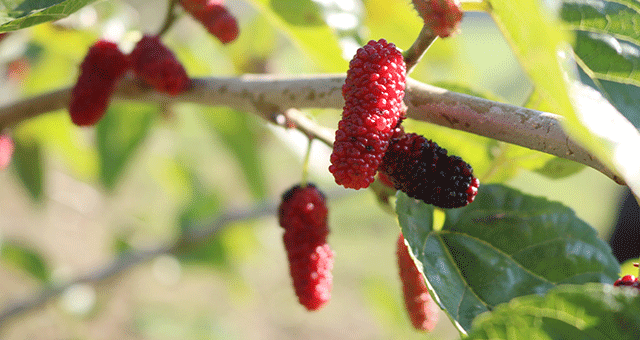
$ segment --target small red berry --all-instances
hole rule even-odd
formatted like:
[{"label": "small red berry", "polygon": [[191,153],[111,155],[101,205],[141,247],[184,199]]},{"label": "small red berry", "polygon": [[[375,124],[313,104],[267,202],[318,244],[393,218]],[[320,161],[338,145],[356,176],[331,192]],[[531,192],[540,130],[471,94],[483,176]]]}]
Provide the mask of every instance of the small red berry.
[{"label": "small red berry", "polygon": [[225,2],[221,0],[181,0],[180,3],[184,9],[188,12],[206,28],[210,33],[218,38],[224,44],[234,41],[238,37],[239,31],[238,25],[236,19],[223,4]]},{"label": "small red berry", "polygon": [[379,169],[381,173],[386,174],[393,184],[395,188],[404,192],[409,196],[439,207],[448,209],[462,207],[472,202],[477,194],[479,185],[479,180],[473,176],[473,168],[459,157],[447,155],[447,151],[431,141],[417,134],[410,133],[391,140],[391,144],[384,157]]},{"label": "small red berry", "polygon": [[402,234],[400,234],[397,241],[397,257],[404,297],[405,305],[413,326],[418,330],[429,331],[433,330],[437,324],[439,317],[438,310],[440,309],[430,295],[423,276],[418,269],[410,254]]},{"label": "small red berry", "polygon": [[8,166],[10,162],[15,148],[14,143],[12,139],[9,135],[3,134],[0,137],[0,170],[4,170]]},{"label": "small red berry", "polygon": [[440,36],[442,38],[448,37],[457,30],[459,22],[462,20],[463,14],[459,0],[413,0],[414,6],[424,20],[425,25],[429,26],[436,36]]},{"label": "small red berry", "polygon": [[84,126],[93,125],[98,122],[105,112],[118,80],[122,77],[129,67],[129,59],[118,49],[117,44],[102,40],[94,44],[89,50],[80,66],[80,74],[76,83],[71,93],[69,108],[69,112],[73,123],[79,126]]},{"label": "small red berry", "polygon": [[136,76],[148,83],[158,91],[167,93],[173,95],[179,94],[187,90],[190,84],[190,80],[184,68],[171,51],[165,47],[157,36],[145,35],[136,45],[130,56],[131,64]]},{"label": "small red berry", "polygon": [[405,89],[406,67],[401,52],[392,44],[383,39],[376,41],[372,41],[357,51],[350,64],[345,83],[342,89],[345,104],[336,135],[329,170],[334,176],[336,183],[348,188],[359,189],[368,187],[373,180],[383,156],[388,147],[389,141],[403,113],[402,104]]},{"label": "small red berry", "polygon": [[327,216],[328,210],[325,203],[325,197],[312,183],[304,187],[297,185],[284,193],[279,210],[279,225],[285,229],[283,237],[285,248],[287,252],[292,280],[296,294],[300,303],[311,311],[319,309],[330,300],[332,284],[333,253],[326,241],[329,230],[327,226]]},{"label": "small red berry", "polygon": [[637,278],[635,276],[631,275],[626,275],[614,282],[614,286],[618,287],[619,286],[632,286],[640,289],[640,285]]}]

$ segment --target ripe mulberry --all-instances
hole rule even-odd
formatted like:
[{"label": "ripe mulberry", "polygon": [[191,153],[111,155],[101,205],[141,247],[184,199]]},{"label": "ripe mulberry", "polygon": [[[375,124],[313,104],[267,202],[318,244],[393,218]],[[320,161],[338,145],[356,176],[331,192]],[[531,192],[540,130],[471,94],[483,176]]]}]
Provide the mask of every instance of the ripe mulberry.
[{"label": "ripe mulberry", "polygon": [[414,133],[410,133],[391,140],[391,144],[383,159],[379,170],[387,175],[396,189],[403,191],[409,196],[442,208],[454,208],[466,206],[474,200],[479,186],[479,180],[473,176],[473,168],[458,156],[448,156],[446,150],[440,147],[434,142]]},{"label": "ripe mulberry", "polygon": [[234,41],[238,36],[239,30],[236,18],[233,16],[223,4],[224,0],[181,0],[180,3],[184,9],[188,12],[206,28],[209,32],[220,40],[224,44]]},{"label": "ripe mulberry", "polygon": [[184,68],[171,51],[165,47],[157,36],[145,35],[136,45],[130,56],[131,64],[136,76],[143,80],[160,92],[164,92],[172,95],[176,95],[187,90],[190,84],[190,80]]},{"label": "ripe mulberry", "polygon": [[640,283],[636,277],[632,275],[626,275],[621,278],[617,279],[614,283],[614,286],[618,287],[621,286],[626,286],[633,287],[640,290]]},{"label": "ripe mulberry", "polygon": [[98,122],[105,112],[114,89],[117,82],[129,68],[129,59],[120,51],[115,43],[100,40],[94,44],[89,50],[80,66],[80,75],[72,91],[69,106],[69,112],[73,123],[79,126],[84,126],[93,125]]},{"label": "ripe mulberry", "polygon": [[425,283],[423,275],[419,271],[410,255],[402,234],[400,234],[397,241],[397,257],[405,304],[408,314],[415,329],[429,332],[434,329],[438,321],[439,317],[438,312],[439,308],[431,296]]},{"label": "ripe mulberry", "polygon": [[391,136],[403,114],[403,101],[405,87],[406,67],[402,55],[393,44],[382,39],[377,42],[373,40],[358,50],[350,64],[345,83],[342,88],[345,104],[336,135],[329,170],[334,176],[336,183],[352,189],[367,188],[373,180],[383,156],[388,147]]},{"label": "ripe mulberry", "polygon": [[304,187],[297,185],[284,193],[279,210],[279,225],[285,229],[283,237],[285,248],[287,252],[294,289],[300,303],[311,311],[317,310],[330,300],[332,284],[333,253],[326,241],[329,231],[327,224],[327,216],[328,212],[325,202],[325,197],[312,183]]},{"label": "ripe mulberry", "polygon": [[429,26],[436,36],[440,36],[441,38],[445,38],[449,36],[457,30],[459,22],[462,20],[463,14],[459,0],[413,0],[414,6],[424,21],[425,25]]}]

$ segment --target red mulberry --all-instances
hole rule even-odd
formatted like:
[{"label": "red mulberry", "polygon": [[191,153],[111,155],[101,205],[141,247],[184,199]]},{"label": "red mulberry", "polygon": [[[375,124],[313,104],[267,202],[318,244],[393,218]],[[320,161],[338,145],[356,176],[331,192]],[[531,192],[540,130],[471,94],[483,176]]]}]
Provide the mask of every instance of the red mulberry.
[{"label": "red mulberry", "polygon": [[414,6],[424,20],[425,24],[431,28],[435,35],[445,38],[449,36],[457,30],[459,22],[462,20],[463,14],[459,0],[413,0]]},{"label": "red mulberry", "polygon": [[338,184],[354,189],[367,188],[373,180],[383,156],[387,149],[392,133],[403,113],[402,106],[405,88],[406,68],[402,55],[393,44],[382,39],[377,42],[371,41],[359,50],[351,61],[345,83],[342,89],[345,104],[341,120],[337,131],[329,169]]},{"label": "red mulberry", "polygon": [[283,237],[285,248],[287,252],[290,268],[290,272],[296,294],[300,303],[310,311],[317,310],[330,300],[332,284],[333,253],[326,241],[329,230],[327,226],[327,209],[324,196],[313,184],[309,184],[305,187],[295,186],[283,195],[282,202],[279,208],[279,223],[285,230]]},{"label": "red mulberry", "polygon": [[439,308],[431,296],[425,283],[424,277],[419,271],[410,255],[402,234],[400,234],[397,241],[397,257],[406,309],[408,313],[414,328],[428,332],[434,329],[438,321],[439,317],[438,312]]},{"label": "red mulberry", "polygon": [[181,0],[180,2],[183,8],[188,12],[206,28],[209,32],[220,40],[224,44],[234,41],[237,37],[239,33],[238,25],[235,18],[223,4],[224,0]]},{"label": "red mulberry", "polygon": [[8,166],[10,162],[15,148],[14,143],[12,139],[9,135],[3,134],[0,137],[0,170],[4,170]]},{"label": "red mulberry", "polygon": [[636,277],[632,275],[626,275],[621,278],[615,281],[614,286],[618,287],[621,286],[628,286],[636,288],[640,290],[640,283]]},{"label": "red mulberry", "polygon": [[136,75],[160,92],[164,92],[173,95],[181,93],[188,89],[190,84],[190,80],[184,68],[171,51],[165,47],[157,36],[153,36],[145,35],[136,45],[130,56],[132,67]]},{"label": "red mulberry", "polygon": [[479,180],[473,176],[473,168],[458,156],[448,156],[446,150],[440,147],[434,142],[414,133],[410,133],[391,140],[391,144],[383,159],[380,170],[388,176],[395,188],[404,192],[409,196],[442,208],[454,208],[466,206],[474,200],[479,186]]},{"label": "red mulberry", "polygon": [[69,108],[69,113],[74,124],[81,126],[93,125],[98,122],[105,112],[118,80],[129,69],[129,59],[120,51],[115,43],[104,41],[99,41],[91,47],[80,66],[80,75],[72,91]]}]

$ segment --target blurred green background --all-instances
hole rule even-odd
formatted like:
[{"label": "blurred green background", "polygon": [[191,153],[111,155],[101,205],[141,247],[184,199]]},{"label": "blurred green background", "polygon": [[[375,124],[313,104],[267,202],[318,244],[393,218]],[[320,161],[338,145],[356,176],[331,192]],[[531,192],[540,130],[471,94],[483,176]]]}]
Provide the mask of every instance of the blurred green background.
[{"label": "blurred green background", "polygon": [[[279,200],[280,194],[300,180],[307,139],[300,133],[271,125],[252,114],[189,104],[160,107],[139,103],[113,102],[105,119],[94,130],[73,127],[65,111],[51,113],[23,123],[12,130],[17,143],[37,148],[23,162],[29,169],[43,168],[41,179],[26,178],[19,164],[0,174],[0,229],[4,262],[0,266],[0,306],[31,296],[47,283],[63,282],[103,266],[124,249],[142,249],[174,240],[183,227],[204,222],[222,212],[252,206],[263,200]],[[332,301],[319,312],[310,313],[298,304],[292,289],[279,227],[274,216],[230,224],[212,242],[179,257],[162,256],[102,283],[77,285],[39,309],[6,322],[0,332],[2,339],[451,339],[459,336],[444,314],[437,328],[428,335],[414,332],[404,310],[395,260],[395,243],[399,230],[395,218],[380,205],[371,191],[340,190],[328,171],[329,147],[313,142],[309,177],[324,191],[338,197],[329,201],[331,235],[329,241],[336,255]],[[421,22],[406,1],[300,1],[300,7],[285,7],[292,2],[230,1],[226,4],[240,21],[240,39],[225,47],[187,16],[182,17],[163,39],[184,64],[190,76],[233,76],[245,73],[299,74],[344,71],[355,49],[370,39],[385,38],[406,50],[420,31]],[[0,102],[5,103],[73,84],[86,49],[101,36],[116,41],[127,53],[142,35],[159,29],[167,5],[142,0],[95,2],[62,21],[15,32],[0,43],[0,66],[4,72]],[[469,162],[484,182],[504,182],[525,192],[563,202],[607,239],[614,223],[623,188],[592,169],[583,169],[563,179],[552,179],[541,169],[549,157],[472,135],[409,120],[407,130],[420,132]],[[459,87],[517,105],[524,105],[532,87],[488,14],[466,13],[458,36],[437,41],[411,76],[423,82]],[[281,18],[303,9],[309,6],[329,23],[345,58],[327,55],[304,44],[305,28],[278,18],[267,8],[279,8]],[[314,120],[335,129],[340,110],[308,110]]]}]

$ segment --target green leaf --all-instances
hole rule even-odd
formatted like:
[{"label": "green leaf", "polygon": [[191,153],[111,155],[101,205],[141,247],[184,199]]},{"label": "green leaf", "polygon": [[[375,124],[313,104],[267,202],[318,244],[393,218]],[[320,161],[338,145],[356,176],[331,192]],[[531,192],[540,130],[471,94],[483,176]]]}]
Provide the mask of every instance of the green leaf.
[{"label": "green leaf", "polygon": [[565,285],[552,289],[544,296],[533,295],[518,298],[498,306],[490,313],[483,314],[475,320],[468,339],[596,339],[636,340],[640,331],[640,295],[631,288],[599,284],[586,284],[584,285]]},{"label": "green leaf", "polygon": [[29,247],[19,243],[4,240],[0,248],[0,257],[2,261],[11,265],[28,273],[40,281],[45,282],[49,280],[49,269],[42,255]]},{"label": "green leaf", "polygon": [[336,36],[324,21],[317,21],[321,16],[320,9],[310,0],[301,1],[297,0],[252,0],[251,2],[267,19],[273,26],[278,28],[288,36],[294,44],[302,50],[311,60],[315,61],[322,70],[329,72],[344,72],[348,67],[347,61],[342,58],[342,52]]},{"label": "green leaf", "polygon": [[403,49],[408,49],[418,35],[423,25],[423,21],[418,14],[406,0],[366,0],[365,5],[366,11],[365,24],[370,32],[369,37],[376,40],[383,38],[399,47]]},{"label": "green leaf", "polygon": [[100,175],[101,183],[109,190],[113,190],[127,163],[132,157],[134,153],[146,137],[155,118],[158,114],[158,109],[155,105],[138,103],[112,103],[102,119],[98,123],[96,129],[96,138],[98,153],[100,161]]},{"label": "green leaf", "polygon": [[263,136],[259,124],[256,124],[255,118],[244,112],[240,112],[225,108],[203,108],[203,115],[209,126],[216,135],[220,137],[239,162],[245,177],[250,187],[252,192],[256,198],[264,198],[267,193],[267,187],[263,169],[264,167],[260,157],[258,145],[260,140]]},{"label": "green leaf", "polygon": [[597,0],[593,1],[579,0],[563,1],[561,12],[561,17],[577,34],[574,46],[575,57],[579,60],[578,65],[584,73],[582,78],[590,78],[584,83],[592,83],[594,88],[598,89],[636,128],[640,128],[640,60],[640,7],[637,1],[617,1],[613,2]]},{"label": "green leaf", "polygon": [[16,133],[14,137],[15,148],[11,163],[16,171],[21,182],[26,189],[32,199],[36,202],[42,202],[43,197],[44,177],[44,167],[42,150],[40,141],[34,137],[27,134]]},{"label": "green leaf", "polygon": [[561,158],[552,156],[542,167],[535,169],[535,173],[536,172],[542,175],[550,178],[557,179],[564,178],[575,174],[585,168],[584,165],[576,162]]},{"label": "green leaf", "polygon": [[423,264],[423,271],[440,304],[455,321],[460,330],[464,332],[470,330],[472,320],[479,314],[519,296],[544,293],[558,284],[594,282],[613,282],[617,277],[619,266],[608,245],[597,237],[595,230],[576,217],[573,211],[559,203],[549,201],[544,198],[526,195],[516,190],[499,185],[481,185],[479,193],[474,202],[465,208],[447,210],[443,228],[437,232],[433,227],[433,207],[410,198],[402,193],[398,193],[397,210],[399,223],[414,255]]},{"label": "green leaf", "polygon": [[13,31],[46,22],[58,20],[64,18],[95,0],[40,0],[36,1],[28,0],[2,0],[0,3],[0,32]]}]

